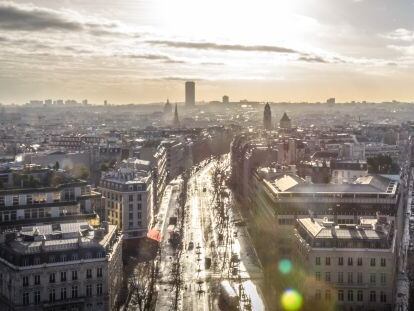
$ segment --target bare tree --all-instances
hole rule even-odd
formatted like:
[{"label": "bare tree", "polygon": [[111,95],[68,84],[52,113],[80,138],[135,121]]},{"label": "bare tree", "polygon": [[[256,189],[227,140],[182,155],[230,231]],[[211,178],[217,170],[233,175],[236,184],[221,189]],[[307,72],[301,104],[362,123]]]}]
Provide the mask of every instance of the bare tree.
[{"label": "bare tree", "polygon": [[151,305],[152,299],[152,295],[154,279],[154,271],[153,262],[145,262],[137,265],[133,274],[129,281],[130,290],[132,295],[131,300],[132,304],[137,306],[140,311],[144,311],[149,310]]}]

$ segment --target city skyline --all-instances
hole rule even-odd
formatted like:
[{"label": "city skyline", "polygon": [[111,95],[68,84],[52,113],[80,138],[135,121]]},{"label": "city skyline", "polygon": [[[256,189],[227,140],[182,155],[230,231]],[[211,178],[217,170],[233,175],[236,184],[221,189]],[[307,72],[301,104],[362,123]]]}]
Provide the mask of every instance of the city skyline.
[{"label": "city skyline", "polygon": [[388,101],[392,100],[413,101],[412,76],[414,41],[413,3],[409,1],[389,2],[385,0],[309,1],[227,1],[223,3],[217,0],[198,3],[187,0],[161,1],[119,1],[116,8],[109,2],[60,1],[0,1],[0,40],[2,47],[0,54],[0,102],[21,104],[30,99],[63,98],[88,98],[91,102],[100,103],[106,99],[111,103],[118,104],[160,102],[169,97],[172,102],[183,101],[183,81],[194,80],[197,84],[197,100],[218,100],[226,93],[234,102],[243,99],[266,101],[324,101],[330,97],[336,97],[338,101]]}]

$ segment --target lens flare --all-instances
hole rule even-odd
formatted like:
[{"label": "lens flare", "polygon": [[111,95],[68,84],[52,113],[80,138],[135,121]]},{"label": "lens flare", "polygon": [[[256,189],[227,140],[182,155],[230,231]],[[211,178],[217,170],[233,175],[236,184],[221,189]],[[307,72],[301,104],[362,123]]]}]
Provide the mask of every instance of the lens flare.
[{"label": "lens flare", "polygon": [[282,294],[281,301],[282,306],[284,310],[289,311],[295,311],[299,310],[302,306],[303,300],[302,295],[295,290],[293,289],[288,289]]},{"label": "lens flare", "polygon": [[290,260],[286,259],[283,259],[279,261],[278,267],[279,271],[283,274],[289,274],[292,270],[292,262]]}]

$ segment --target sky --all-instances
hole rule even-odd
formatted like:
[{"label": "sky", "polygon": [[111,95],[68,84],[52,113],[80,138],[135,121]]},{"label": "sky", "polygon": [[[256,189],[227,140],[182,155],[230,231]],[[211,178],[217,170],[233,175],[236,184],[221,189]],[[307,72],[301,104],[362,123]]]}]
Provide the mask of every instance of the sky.
[{"label": "sky", "polygon": [[114,104],[142,103],[184,100],[184,80],[196,80],[196,100],[221,100],[222,95],[228,95],[233,102],[243,99],[263,101],[324,101],[330,97],[336,97],[338,101],[387,101],[391,100],[414,101],[414,0],[185,0],[60,0],[0,1],[0,102],[21,104],[31,99],[87,99],[92,103],[102,104],[105,99]]}]

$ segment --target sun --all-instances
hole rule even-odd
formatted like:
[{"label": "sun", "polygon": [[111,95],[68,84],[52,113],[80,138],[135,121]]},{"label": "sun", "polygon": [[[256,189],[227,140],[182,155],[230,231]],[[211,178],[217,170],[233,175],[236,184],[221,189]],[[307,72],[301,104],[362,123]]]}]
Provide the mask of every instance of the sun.
[{"label": "sun", "polygon": [[166,34],[181,37],[193,38],[195,40],[230,40],[246,44],[251,43],[261,43],[290,40],[297,29],[295,25],[297,22],[295,11],[301,0],[207,0],[157,0],[163,3],[159,5],[163,29]]}]

